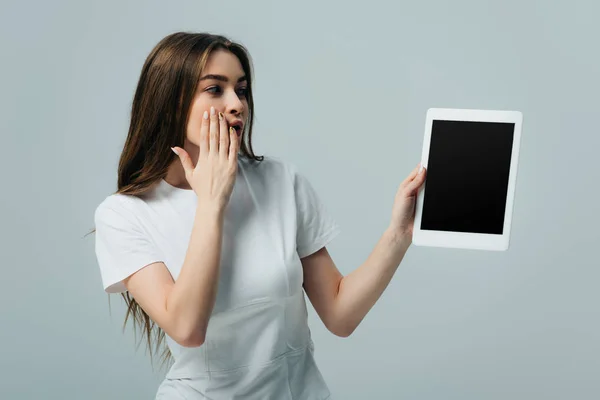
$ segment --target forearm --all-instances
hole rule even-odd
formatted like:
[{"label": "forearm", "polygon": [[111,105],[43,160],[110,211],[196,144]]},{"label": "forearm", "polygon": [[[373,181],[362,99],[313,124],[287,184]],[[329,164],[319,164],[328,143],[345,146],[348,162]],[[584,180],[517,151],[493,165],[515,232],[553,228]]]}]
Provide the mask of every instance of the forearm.
[{"label": "forearm", "polygon": [[388,285],[410,245],[411,239],[407,236],[401,236],[388,229],[384,233],[367,259],[362,265],[341,280],[336,298],[335,319],[338,330],[348,336],[359,324],[380,297]]},{"label": "forearm", "polygon": [[203,342],[207,325],[215,303],[219,277],[222,242],[223,218],[223,210],[217,207],[202,207],[198,206],[186,256],[177,280],[167,299],[166,307],[174,325],[178,327],[178,331],[194,337],[194,341]]}]

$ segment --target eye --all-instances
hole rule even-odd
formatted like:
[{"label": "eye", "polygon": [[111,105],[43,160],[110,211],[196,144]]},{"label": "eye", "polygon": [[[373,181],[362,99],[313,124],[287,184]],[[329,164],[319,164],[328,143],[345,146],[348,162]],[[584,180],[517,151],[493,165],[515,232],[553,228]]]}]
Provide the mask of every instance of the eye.
[{"label": "eye", "polygon": [[213,86],[206,89],[204,90],[206,91],[213,94],[217,94],[221,92],[221,90],[220,86]]},{"label": "eye", "polygon": [[242,87],[237,90],[238,95],[244,97],[246,97],[248,93],[248,88],[246,87]]}]

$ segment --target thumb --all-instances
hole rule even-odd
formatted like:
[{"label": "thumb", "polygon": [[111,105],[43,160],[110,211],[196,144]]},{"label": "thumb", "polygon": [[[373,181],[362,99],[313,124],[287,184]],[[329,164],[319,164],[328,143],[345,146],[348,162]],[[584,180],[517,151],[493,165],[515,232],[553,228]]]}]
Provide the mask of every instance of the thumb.
[{"label": "thumb", "polygon": [[172,151],[178,156],[183,167],[186,173],[190,172],[193,168],[193,167],[190,156],[188,154],[185,150],[179,147],[171,147]]}]

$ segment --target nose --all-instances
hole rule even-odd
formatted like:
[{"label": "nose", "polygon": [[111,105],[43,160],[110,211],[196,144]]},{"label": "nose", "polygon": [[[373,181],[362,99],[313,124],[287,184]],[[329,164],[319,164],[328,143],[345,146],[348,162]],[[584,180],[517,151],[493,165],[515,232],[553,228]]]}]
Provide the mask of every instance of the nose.
[{"label": "nose", "polygon": [[244,113],[244,103],[240,99],[235,91],[230,91],[227,96],[225,104],[226,106],[226,113],[236,115]]}]

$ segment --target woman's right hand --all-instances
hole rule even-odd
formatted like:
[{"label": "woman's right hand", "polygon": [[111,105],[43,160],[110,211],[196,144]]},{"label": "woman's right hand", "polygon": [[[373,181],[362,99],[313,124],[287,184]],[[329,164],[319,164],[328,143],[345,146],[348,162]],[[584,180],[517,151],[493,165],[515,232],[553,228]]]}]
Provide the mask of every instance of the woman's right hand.
[{"label": "woman's right hand", "polygon": [[227,122],[222,113],[216,113],[214,107],[211,107],[210,114],[206,110],[203,116],[200,133],[200,142],[198,160],[195,167],[188,153],[180,147],[174,147],[173,151],[177,154],[185,171],[186,179],[198,198],[198,204],[216,206],[221,209],[225,207],[229,201],[234,185],[237,172],[237,158],[240,140],[234,129],[229,129]]}]

